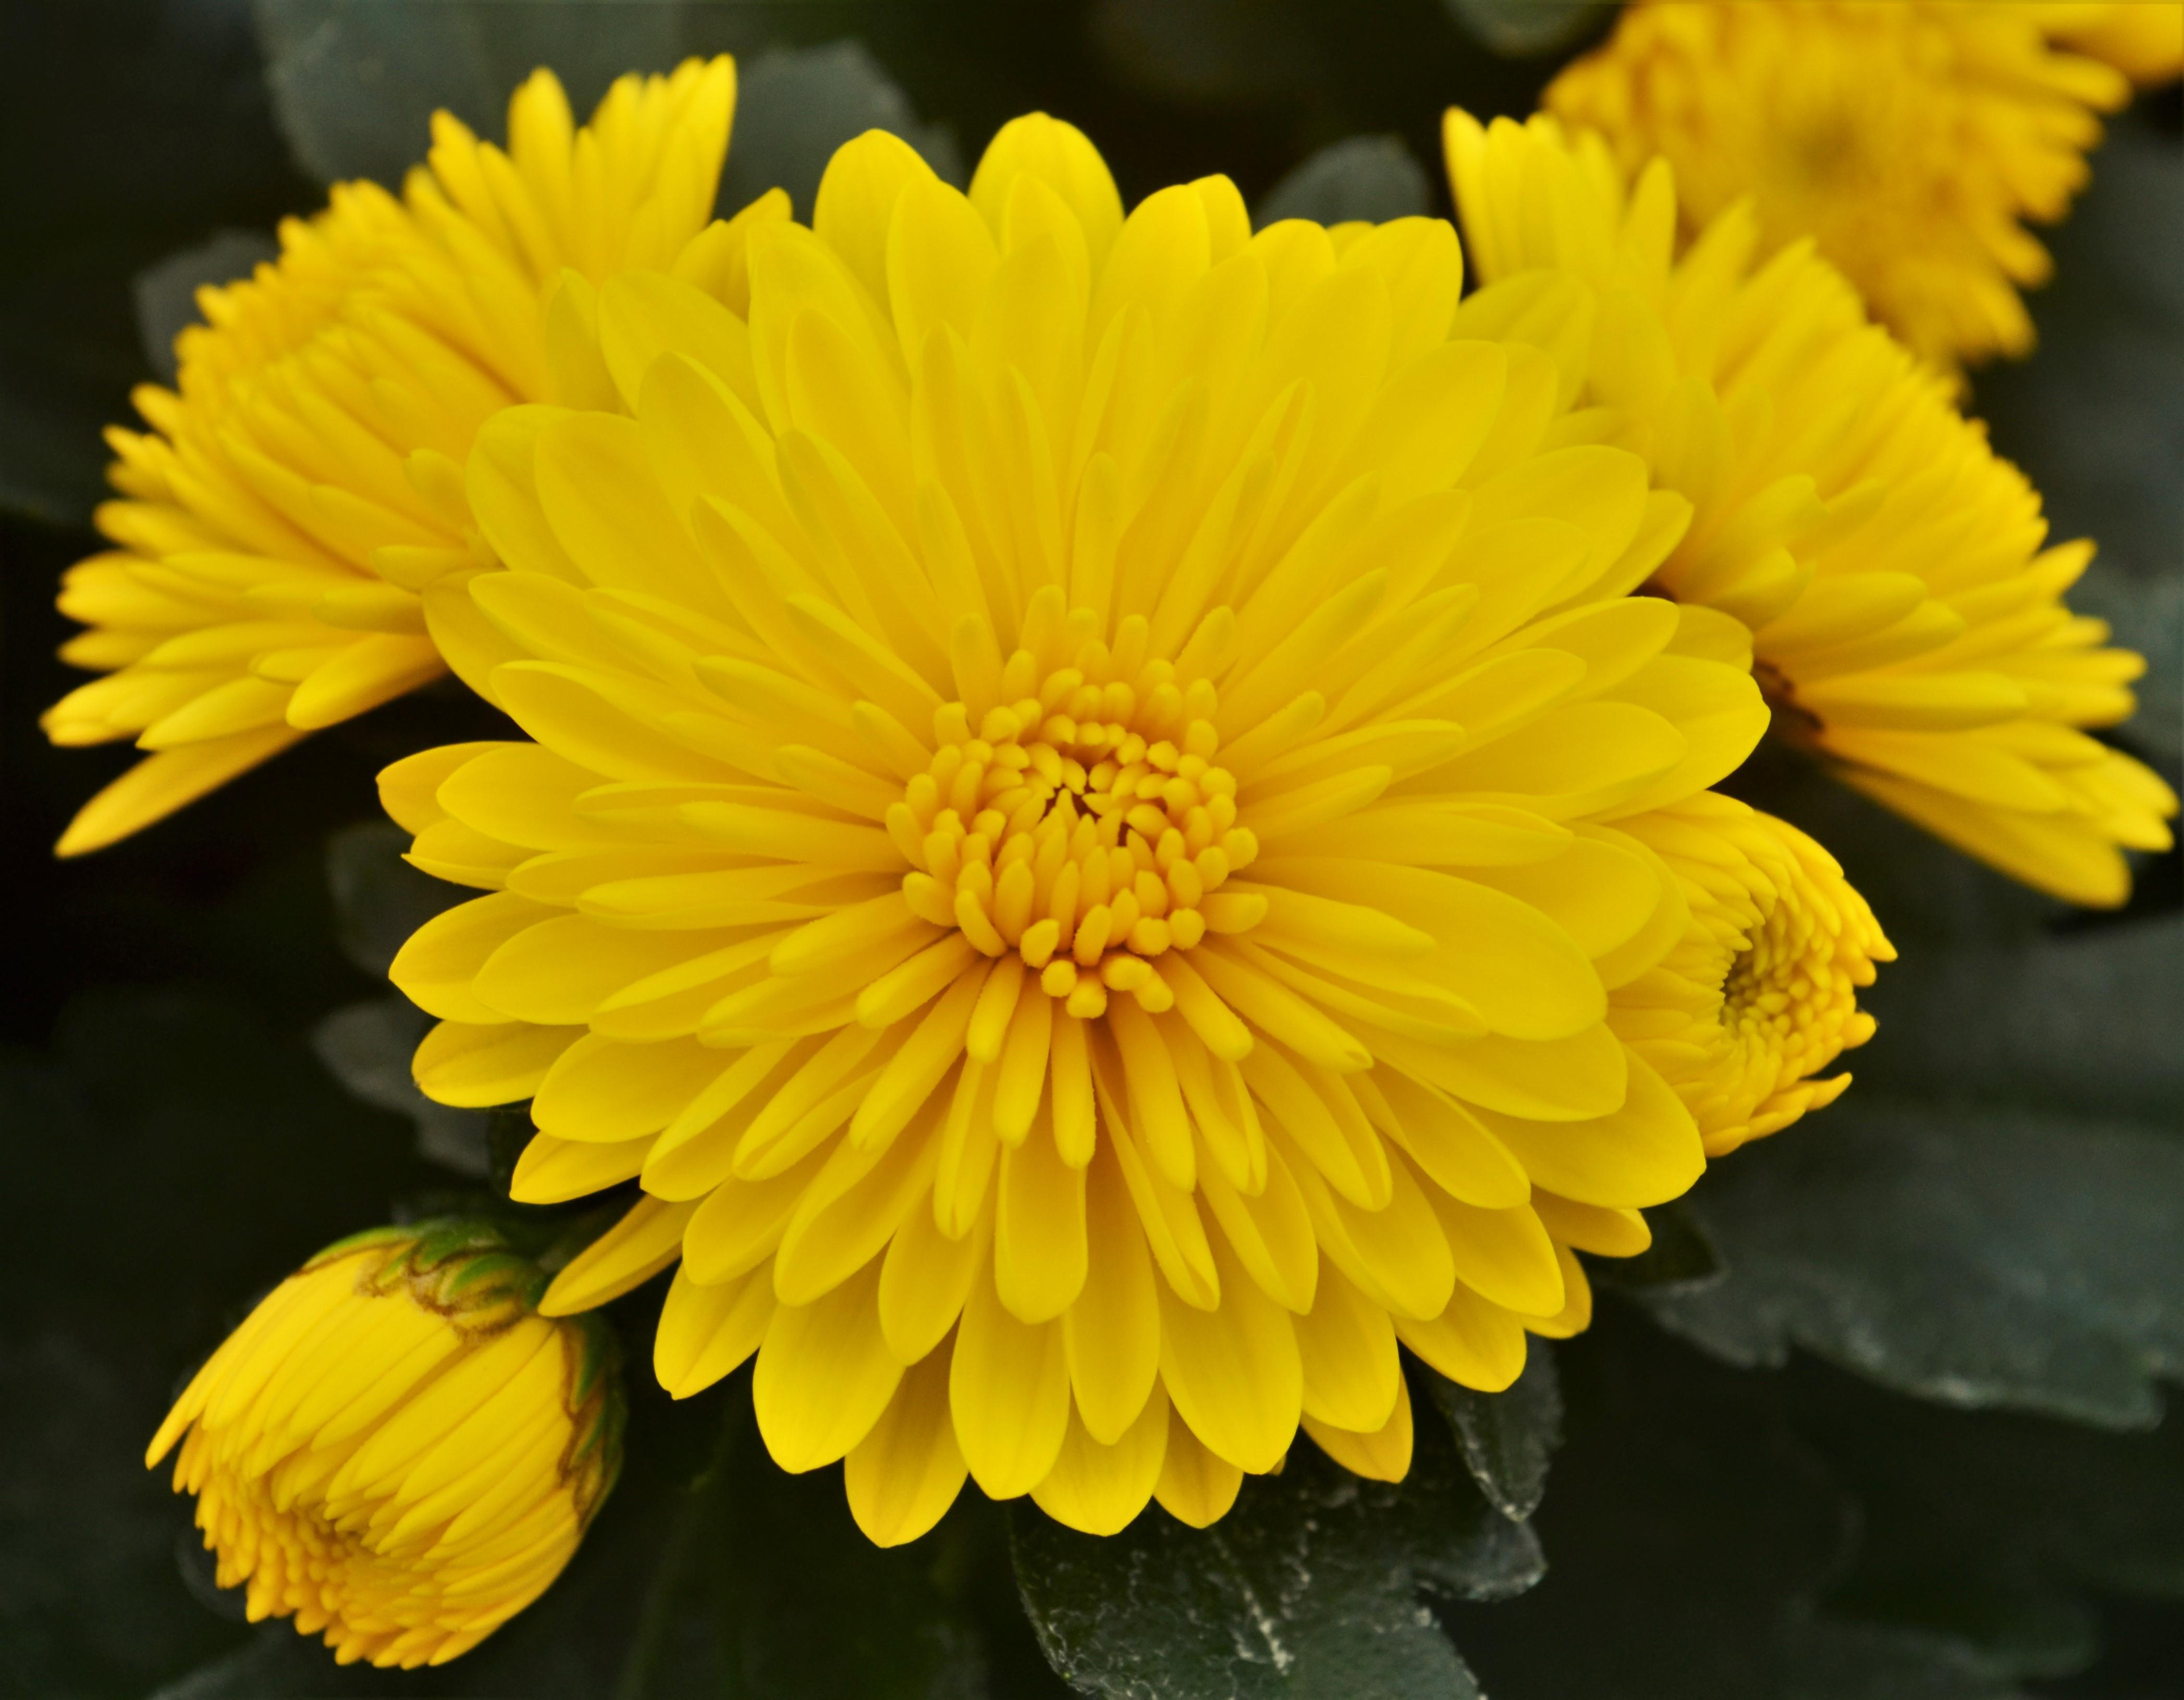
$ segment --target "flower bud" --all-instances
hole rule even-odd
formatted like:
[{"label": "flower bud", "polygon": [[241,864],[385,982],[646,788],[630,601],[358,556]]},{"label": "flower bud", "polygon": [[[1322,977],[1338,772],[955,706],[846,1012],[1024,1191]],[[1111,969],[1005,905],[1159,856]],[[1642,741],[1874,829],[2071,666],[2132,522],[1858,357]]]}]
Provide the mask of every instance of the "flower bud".
[{"label": "flower bud", "polygon": [[619,1471],[623,1411],[609,1332],[596,1318],[548,1319],[535,1311],[548,1277],[483,1223],[453,1219],[370,1230],[327,1247],[266,1296],[196,1374],[151,1442],[148,1468],[181,1442],[175,1487],[198,1496],[197,1516],[222,1586],[245,1586],[250,1620],[292,1614],[300,1633],[323,1633],[339,1661],[408,1667],[443,1663],[467,1650],[538,1596],[565,1566]]}]

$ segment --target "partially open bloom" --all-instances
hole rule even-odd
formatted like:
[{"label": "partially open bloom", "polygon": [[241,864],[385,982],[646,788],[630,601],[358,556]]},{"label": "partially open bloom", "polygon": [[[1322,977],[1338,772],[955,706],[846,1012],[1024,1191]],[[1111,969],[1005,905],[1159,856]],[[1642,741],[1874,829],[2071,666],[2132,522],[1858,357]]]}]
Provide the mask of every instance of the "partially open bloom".
[{"label": "partially open bloom", "polygon": [[1846,1050],[1863,1045],[1875,1029],[1873,1017],[1857,1007],[1858,991],[1875,981],[1875,964],[1896,956],[1868,906],[1825,850],[1793,826],[1710,792],[1624,822],[1624,831],[1659,854],[1675,873],[1691,905],[1692,921],[1678,946],[1655,967],[1613,995],[1610,1025],[1673,1085],[1693,1111],[1709,1157],[1719,1157],[1833,1101],[1850,1083],[1847,1073],[1815,1079]]},{"label": "partially open bloom", "polygon": [[549,1321],[534,1309],[547,1278],[479,1223],[448,1220],[358,1234],[321,1251],[264,1299],[192,1380],[149,1446],[148,1467],[181,1442],[174,1485],[198,1497],[197,1516],[222,1586],[244,1586],[250,1620],[292,1615],[301,1633],[321,1632],[339,1661],[410,1667],[444,1662],[467,1650],[541,1594],[567,1563],[619,1470],[622,1411],[608,1330],[588,1319]]},{"label": "partially open bloom", "polygon": [[1689,233],[1749,197],[1764,254],[1807,236],[1857,287],[1875,314],[1923,356],[1943,367],[2029,351],[2035,334],[2017,287],[2046,281],[2052,262],[2021,220],[2056,221],[2089,176],[2085,157],[2102,137],[2098,114],[2124,105],[2130,82],[2111,65],[2053,47],[2041,30],[2042,6],[2011,0],[1772,0],[1759,5],[1642,0],[1626,8],[1609,42],[1567,69],[1547,91],[1543,105],[1568,123],[1600,131],[1629,174],[1658,154],[1674,164]]},{"label": "partially open bloom", "polygon": [[1674,949],[1688,912],[1673,875],[1613,822],[1685,800],[1740,763],[1767,722],[1747,666],[1689,653],[1686,616],[1635,589],[1679,537],[1687,506],[1563,413],[1552,360],[1466,330],[1456,234],[1441,221],[1251,229],[1227,179],[1163,189],[1125,217],[1104,163],[1071,127],[1034,116],[1002,131],[964,196],[877,131],[836,154],[811,227],[773,222],[750,236],[749,317],[668,279],[629,279],[599,293],[602,348],[633,415],[527,408],[490,426],[469,463],[473,505],[506,571],[471,583],[483,616],[517,652],[491,683],[532,742],[431,750],[387,771],[382,794],[424,868],[489,890],[413,936],[393,977],[440,1022],[415,1057],[423,1090],[451,1105],[534,1100],[517,1196],[547,1201],[638,1178],[645,1197],[554,1282],[549,1313],[597,1304],[680,1259],[655,1340],[662,1384],[692,1394],[753,1354],[759,1430],[788,1469],[845,1463],[850,1505],[875,1540],[907,1541],[933,1524],[966,1479],[1100,1533],[1126,1524],[1150,1497],[1203,1524],[1306,1429],[1353,1469],[1400,1477],[1411,1440],[1396,1344],[1474,1387],[1506,1386],[1524,1364],[1527,1332],[1572,1333],[1590,1313],[1572,1244],[1628,1254],[1646,1240],[1635,1208],[1682,1192],[1703,1164],[1691,1112],[1608,1023],[1608,997]]},{"label": "partially open bloom", "polygon": [[398,198],[369,181],[337,187],[326,211],[281,226],[282,255],[248,280],[199,292],[207,323],[181,333],[177,391],[145,385],[134,397],[150,432],[109,431],[120,498],[99,508],[98,527],[116,546],[68,571],[58,605],[90,627],[64,647],[64,660],[109,675],[65,696],[42,722],[56,744],[92,744],[131,738],[149,755],[85,805],[58,844],[64,856],[98,849],[164,817],[305,736],[390,700],[443,672],[437,622],[469,612],[453,585],[488,561],[473,550],[460,468],[480,424],[512,402],[589,396],[593,374],[556,356],[577,337],[593,284],[634,265],[717,281],[735,270],[740,235],[710,221],[735,96],[732,61],[688,62],[669,78],[622,78],[580,131],[551,73],[537,72],[510,101],[509,151],[482,143],[445,112],[435,116],[432,153]]},{"label": "partially open bloom", "polygon": [[2037,0],[2030,7],[2047,37],[2076,53],[2109,63],[2140,86],[2151,86],[2176,80],[2184,71],[2184,7],[2164,0]]},{"label": "partially open bloom", "polygon": [[2128,717],[2142,658],[2105,645],[2106,625],[2070,614],[2062,595],[2092,560],[2090,543],[2047,547],[2038,493],[1952,405],[1946,384],[1866,318],[1839,273],[1802,243],[1755,267],[1759,234],[1742,208],[1713,220],[1680,260],[1672,260],[1676,194],[1666,162],[1650,164],[1629,194],[1600,137],[1567,135],[1552,117],[1483,128],[1458,111],[1446,126],[1450,168],[1474,265],[1487,284],[1466,310],[1555,349],[1570,387],[1612,411],[1602,426],[1645,454],[1656,482],[1694,503],[1693,522],[1653,577],[1659,592],[1727,614],[1747,628],[1778,736],[1823,756],[1844,780],[1950,842],[2023,881],[2077,903],[2118,905],[2130,890],[2124,849],[2165,849],[2176,800],[2158,775],[2083,731]]}]

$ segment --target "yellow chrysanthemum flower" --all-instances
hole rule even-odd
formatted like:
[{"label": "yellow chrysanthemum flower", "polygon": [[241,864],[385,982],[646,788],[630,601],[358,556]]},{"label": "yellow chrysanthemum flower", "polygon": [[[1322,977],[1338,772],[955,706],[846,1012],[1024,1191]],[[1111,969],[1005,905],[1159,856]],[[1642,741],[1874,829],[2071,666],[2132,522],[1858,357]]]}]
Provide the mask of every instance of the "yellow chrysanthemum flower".
[{"label": "yellow chrysanthemum flower", "polygon": [[146,385],[134,397],[151,432],[109,431],[121,499],[102,505],[96,521],[116,547],[66,574],[60,609],[92,627],[64,647],[64,660],[108,674],[55,704],[42,722],[56,744],[92,744],[130,738],[152,753],[85,805],[58,844],[64,856],[92,850],[142,828],[317,730],[370,709],[441,674],[440,622],[469,612],[450,582],[478,568],[460,469],[483,421],[515,401],[588,398],[589,369],[569,370],[555,349],[579,338],[593,285],[632,267],[669,270],[716,284],[739,265],[740,230],[710,223],[734,102],[733,64],[689,61],[670,77],[621,79],[580,131],[552,74],[537,72],[510,101],[509,151],[482,143],[448,114],[435,115],[432,152],[398,199],[369,181],[337,187],[325,213],[281,226],[282,255],[249,280],[199,292],[207,320],[180,336],[178,393]]},{"label": "yellow chrysanthemum flower", "polygon": [[1839,274],[1802,243],[1754,269],[1758,231],[1741,207],[1712,221],[1680,260],[1672,260],[1676,196],[1665,161],[1648,166],[1629,196],[1600,137],[1568,138],[1552,117],[1482,128],[1457,111],[1446,125],[1450,171],[1482,290],[1468,310],[1557,350],[1568,385],[1607,409],[1658,483],[1692,500],[1695,519],[1653,581],[1669,596],[1725,612],[1749,628],[1778,734],[1825,757],[1845,781],[2009,875],[2075,903],[2118,905],[2130,890],[2123,849],[2165,849],[2177,800],[2150,769],[2081,731],[2126,719],[2142,659],[2105,644],[2105,624],[2071,615],[2062,597],[2093,553],[2086,542],[2047,548],[2038,494],[1952,406],[1945,383],[1866,318]]},{"label": "yellow chrysanthemum flower", "polygon": [[1450,226],[1278,224],[1256,235],[1226,178],[1162,190],[1128,216],[1097,152],[1068,125],[1033,116],[999,135],[964,196],[879,132],[837,153],[810,227],[773,222],[751,233],[748,317],[665,278],[627,279],[599,293],[603,356],[635,416],[526,408],[488,427],[469,465],[483,535],[508,567],[470,590],[516,659],[492,674],[498,699],[537,743],[440,749],[390,768],[382,794],[426,870],[492,891],[421,929],[393,977],[440,1022],[415,1058],[423,1089],[451,1105],[534,1100],[516,1196],[546,1202],[638,1179],[642,1201],[555,1279],[549,1313],[599,1304],[681,1259],[655,1339],[660,1381],[688,1396],[752,1355],[760,1432],[789,1470],[845,1462],[850,1503],[874,1540],[904,1541],[933,1525],[969,1476],[1085,1530],[1119,1530],[1154,1496],[1186,1521],[1208,1523],[1305,1428],[1353,1470],[1400,1477],[1411,1439],[1396,1343],[1474,1387],[1506,1386],[1535,1334],[1583,1327],[1591,1299],[1570,1246],[1628,1255],[1647,1237],[1635,1208],[1685,1190],[1704,1161],[1690,1110],[1608,1024],[1608,1000],[1676,948],[1689,912],[1674,875],[1616,821],[1680,803],[1740,763],[1767,722],[1747,666],[1688,652],[1719,617],[1631,595],[1680,536],[1688,506],[1562,410],[1556,366],[1535,348],[1474,338]]},{"label": "yellow chrysanthemum flower", "polygon": [[535,1313],[546,1276],[476,1223],[443,1221],[359,1234],[324,1250],[264,1299],[192,1380],[149,1446],[148,1468],[181,1442],[174,1485],[198,1497],[197,1515],[223,1587],[245,1585],[249,1619],[292,1615],[300,1633],[323,1633],[339,1661],[408,1667],[443,1663],[469,1649],[540,1595],[566,1565],[620,1469],[622,1410],[607,1329],[591,1319],[549,1320]]},{"label": "yellow chrysanthemum flower", "polygon": [[2129,99],[2129,81],[2109,64],[2055,48],[2041,31],[2042,6],[2011,0],[1772,0],[1763,4],[1692,4],[1682,0],[1639,0],[1626,8],[1607,44],[1568,67],[1546,92],[1544,107],[1572,125],[1600,130],[1629,173],[1658,154],[1673,163],[1690,234],[1749,197],[1766,253],[1808,236],[1859,289],[1875,315],[1923,356],[1943,367],[2030,351],[2035,334],[2017,287],[2046,281],[2052,261],[2020,220],[2056,221],[2088,178],[2085,156],[2102,137],[2098,116]]},{"label": "yellow chrysanthemum flower", "polygon": [[1864,1044],[1875,1031],[1874,1017],[1857,1008],[1857,991],[1875,981],[1875,962],[1895,960],[1895,950],[1836,861],[1810,837],[1775,818],[1710,792],[1624,823],[1624,829],[1660,855],[1680,878],[1693,917],[1680,942],[1657,967],[1614,994],[1609,1019],[1615,1031],[1673,1085],[1693,1111],[1709,1157],[1720,1157],[1833,1101],[1849,1085],[1850,1075],[1813,1079],[1845,1051]]},{"label": "yellow chrysanthemum flower", "polygon": [[2044,35],[2073,51],[2108,63],[2142,86],[2152,86],[2176,80],[2184,71],[2184,6],[2173,0],[2036,0],[2029,8],[2036,13]]}]

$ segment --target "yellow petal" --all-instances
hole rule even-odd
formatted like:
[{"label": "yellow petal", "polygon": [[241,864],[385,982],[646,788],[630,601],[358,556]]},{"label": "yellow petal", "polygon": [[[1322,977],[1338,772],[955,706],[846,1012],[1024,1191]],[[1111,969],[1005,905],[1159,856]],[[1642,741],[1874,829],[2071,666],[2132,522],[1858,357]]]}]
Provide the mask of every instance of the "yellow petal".
[{"label": "yellow petal", "polygon": [[799,1474],[839,1460],[870,1433],[893,1398],[904,1369],[887,1349],[878,1316],[878,1261],[810,1306],[777,1307],[760,1350],[752,1385],[758,1425],[770,1454],[783,1469]]},{"label": "yellow petal", "polygon": [[1103,266],[1123,222],[1122,201],[1106,164],[1093,144],[1074,125],[1040,113],[1013,119],[997,131],[980,160],[972,180],[969,198],[997,237],[1003,230],[1003,218],[1016,178],[1029,174],[1055,192],[1074,214],[1083,229],[1089,261],[1095,275]]},{"label": "yellow petal", "polygon": [[1150,1499],[1163,1468],[1171,1428],[1167,1398],[1156,1392],[1117,1443],[1105,1446],[1092,1438],[1073,1411],[1062,1447],[1047,1476],[1031,1491],[1035,1503],[1056,1521],[1085,1533],[1103,1536],[1117,1533],[1136,1518]]},{"label": "yellow petal", "polygon": [[1103,1153],[1095,1157],[1086,1179],[1087,1273],[1083,1290],[1062,1317],[1066,1357],[1076,1407],[1092,1440],[1113,1445],[1137,1418],[1154,1389],[1158,1376],[1161,1327],[1156,1278],[1142,1229],[1114,1158]]},{"label": "yellow petal", "polygon": [[517,1202],[537,1204],[558,1203],[599,1191],[637,1175],[655,1141],[649,1136],[612,1144],[571,1141],[539,1132],[532,1138],[519,1157],[510,1181],[510,1196]]},{"label": "yellow petal", "polygon": [[1089,1268],[1085,1170],[1064,1164],[1048,1131],[1036,1128],[1021,1145],[1004,1148],[1000,1155],[994,1256],[996,1285],[1002,1302],[1020,1321],[1039,1324],[1057,1318],[1072,1307],[1086,1284]]},{"label": "yellow petal", "polygon": [[1593,1301],[1591,1285],[1584,1267],[1568,1246],[1558,1244],[1556,1248],[1562,1267],[1566,1302],[1553,1317],[1522,1318],[1529,1332],[1555,1339],[1571,1338],[1591,1326]]},{"label": "yellow petal", "polygon": [[948,1384],[955,1432],[971,1473],[989,1497],[1006,1500],[1028,1492],[1050,1471],[1066,1435],[1071,1403],[1062,1326],[1056,1321],[1027,1325],[1003,1306],[989,1269],[973,1279],[958,1329]]},{"label": "yellow petal", "polygon": [[1344,1430],[1370,1433],[1382,1428],[1400,1394],[1401,1377],[1396,1338],[1387,1312],[1351,1284],[1332,1262],[1323,1260],[1314,1304],[1308,1313],[1295,1318],[1294,1327],[1303,1369],[1302,1406],[1306,1419]]},{"label": "yellow petal", "polygon": [[1178,1411],[1171,1406],[1168,1412],[1168,1436],[1154,1495],[1164,1508],[1180,1521],[1194,1528],[1206,1528],[1225,1514],[1233,1504],[1241,1485],[1243,1472],[1202,1445]]},{"label": "yellow petal", "polygon": [[606,1143],[632,1139],[662,1129],[723,1071],[720,1053],[687,1040],[654,1045],[627,1045],[588,1033],[560,1054],[538,1085],[532,1109],[538,1127],[564,1138]]},{"label": "yellow petal", "polygon": [[775,1254],[776,1294],[784,1304],[807,1304],[878,1257],[902,1224],[913,1216],[929,1216],[928,1202],[938,1154],[938,1141],[907,1138],[878,1151],[839,1140],[825,1165],[808,1182]]},{"label": "yellow petal", "polygon": [[1583,1120],[1535,1123],[1479,1106],[1477,1116],[1510,1150],[1540,1185],[1582,1202],[1613,1208],[1656,1204],[1679,1196],[1696,1181],[1706,1162],[1697,1129],[1689,1111],[1650,1066],[1635,1056],[1629,1058],[1629,1093],[1621,1108],[1607,1116]]},{"label": "yellow petal", "polygon": [[601,1305],[642,1284],[680,1257],[682,1229],[697,1207],[694,1204],[671,1204],[642,1197],[612,1227],[560,1270],[539,1303],[539,1313],[549,1317],[573,1314]]},{"label": "yellow petal", "polygon": [[515,1023],[487,1025],[443,1021],[421,1040],[412,1065],[416,1083],[427,1097],[452,1106],[477,1108],[515,1101],[532,1095],[558,1056],[582,1034],[580,1028],[540,1028]]},{"label": "yellow petal", "polygon": [[1586,1205],[1540,1189],[1534,1192],[1531,1205],[1549,1232],[1558,1240],[1597,1255],[1625,1257],[1637,1255],[1650,1247],[1653,1238],[1645,1218],[1635,1210]]},{"label": "yellow petal", "polygon": [[989,1216],[982,1215],[977,1226],[958,1240],[941,1234],[930,1210],[913,1209],[889,1245],[883,1267],[878,1299],[883,1330],[891,1351],[903,1363],[916,1363],[933,1352],[956,1324],[972,1284],[992,1255]]},{"label": "yellow petal", "polygon": [[1261,1474],[1273,1469],[1288,1450],[1301,1408],[1303,1372],[1291,1316],[1249,1279],[1223,1239],[1212,1241],[1222,1295],[1217,1308],[1203,1311],[1184,1302],[1165,1286],[1161,1289],[1161,1378],[1178,1413],[1208,1448],[1240,1469]]},{"label": "yellow petal", "polygon": [[952,1425],[950,1404],[950,1351],[944,1346],[905,1371],[883,1415],[844,1459],[844,1487],[852,1513],[861,1529],[878,1547],[904,1545],[931,1530],[954,1502],[967,1472]]},{"label": "yellow petal", "polygon": [[676,1270],[655,1335],[654,1368],[660,1385],[676,1399],[688,1397],[722,1380],[760,1348],[776,1309],[769,1272],[761,1268],[712,1286],[697,1284],[686,1264]]},{"label": "yellow petal", "polygon": [[1444,1313],[1429,1322],[1396,1317],[1395,1327],[1401,1341],[1432,1368],[1459,1384],[1488,1392],[1503,1391],[1523,1371],[1526,1351],[1524,1329],[1516,1316],[1459,1285]]},{"label": "yellow petal", "polygon": [[508,1020],[507,1014],[477,996],[473,989],[477,973],[497,949],[528,928],[555,916],[556,911],[513,894],[499,893],[446,909],[418,928],[397,954],[389,970],[389,979],[421,1009],[446,1019],[483,1025]]},{"label": "yellow petal", "polygon": [[1385,1423],[1377,1430],[1361,1433],[1329,1424],[1307,1413],[1301,1424],[1310,1437],[1339,1463],[1355,1474],[1372,1480],[1399,1483],[1407,1475],[1412,1452],[1412,1415],[1407,1385],[1398,1377],[1394,1409]]}]

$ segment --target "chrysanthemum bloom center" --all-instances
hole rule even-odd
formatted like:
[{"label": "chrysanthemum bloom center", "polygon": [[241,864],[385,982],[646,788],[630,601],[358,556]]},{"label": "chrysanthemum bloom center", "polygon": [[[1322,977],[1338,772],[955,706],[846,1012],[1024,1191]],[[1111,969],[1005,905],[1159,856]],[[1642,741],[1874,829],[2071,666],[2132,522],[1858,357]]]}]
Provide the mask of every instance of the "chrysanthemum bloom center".
[{"label": "chrysanthemum bloom center", "polygon": [[1724,984],[1723,1027],[1754,1061],[1762,1057],[1779,1079],[1793,1080],[1827,1064],[1840,1051],[1862,1044],[1873,1030],[1872,1017],[1857,1010],[1857,984],[1838,957],[1839,934],[1808,901],[1781,900],[1768,908],[1731,963]]},{"label": "chrysanthemum bloom center", "polygon": [[964,704],[949,704],[935,718],[940,747],[927,772],[912,778],[889,820],[891,831],[923,868],[905,876],[904,895],[921,918],[956,928],[985,956],[1017,955],[1045,992],[1080,1020],[1102,1016],[1112,994],[1132,994],[1150,1013],[1173,1007],[1173,991],[1149,966],[1150,959],[1196,946],[1208,931],[1243,932],[1261,915],[1264,901],[1219,891],[1230,875],[1256,856],[1256,841],[1238,822],[1235,778],[1218,764],[1213,686],[1202,679],[1180,689],[1172,662],[1155,660],[1134,668],[1096,638],[1079,647],[1074,664],[1039,673],[1031,652],[1018,650],[1003,676],[1004,705],[987,711],[973,730]]},{"label": "chrysanthemum bloom center", "polygon": [[1638,1049],[1658,1065],[1692,1110],[1710,1156],[1722,1156],[1832,1101],[1849,1083],[1848,1074],[1814,1078],[1874,1033],[1874,1019],[1858,1008],[1858,994],[1895,953],[1867,906],[1825,849],[1790,825],[1712,794],[1633,823],[1633,831],[1667,860],[1690,895],[1691,927],[1661,969],[1621,990],[1622,1023]]},{"label": "chrysanthemum bloom center", "polygon": [[1781,668],[1763,656],[1755,655],[1752,666],[1753,675],[1771,713],[1770,730],[1779,738],[1810,745],[1825,728],[1821,718],[1797,699],[1792,681]]},{"label": "chrysanthemum bloom center", "polygon": [[1770,912],[1747,947],[1736,956],[1724,987],[1725,1023],[1731,1029],[1778,1042],[1791,1041],[1808,1022],[1825,1023],[1828,1009],[1825,965],[1811,961],[1814,940],[1809,917],[1786,907]]}]

